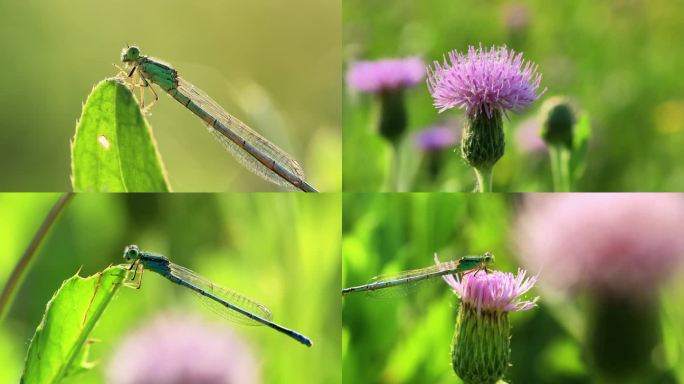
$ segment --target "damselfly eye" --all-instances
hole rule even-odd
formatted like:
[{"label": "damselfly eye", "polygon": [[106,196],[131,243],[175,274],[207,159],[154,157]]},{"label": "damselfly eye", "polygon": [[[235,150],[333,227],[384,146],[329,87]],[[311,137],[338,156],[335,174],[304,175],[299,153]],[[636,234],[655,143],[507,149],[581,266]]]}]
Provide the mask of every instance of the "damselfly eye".
[{"label": "damselfly eye", "polygon": [[128,260],[133,259],[135,259],[139,257],[139,250],[136,245],[132,245],[127,247],[124,253],[124,257]]},{"label": "damselfly eye", "polygon": [[139,58],[140,52],[139,48],[138,48],[134,46],[126,48],[125,48],[122,53],[122,61],[125,62],[131,62],[136,60]]}]

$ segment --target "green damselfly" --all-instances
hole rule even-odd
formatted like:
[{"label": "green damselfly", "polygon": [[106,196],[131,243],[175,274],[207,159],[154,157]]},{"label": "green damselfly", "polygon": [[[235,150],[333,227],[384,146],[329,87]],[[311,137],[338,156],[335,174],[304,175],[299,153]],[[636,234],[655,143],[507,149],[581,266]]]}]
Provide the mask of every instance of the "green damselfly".
[{"label": "green damselfly", "polygon": [[218,314],[232,321],[248,325],[265,325],[296,340],[309,347],[314,345],[306,336],[277,324],[272,321],[272,315],[267,307],[240,294],[221,287],[213,283],[188,269],[173,263],[165,256],[142,251],[135,245],[128,245],[124,251],[124,259],[132,264],[129,269],[134,271],[132,279],[133,281],[139,273],[138,289],[141,285],[143,272],[148,269],[159,274],[172,282],[190,289],[202,299],[204,304]]},{"label": "green damselfly", "polygon": [[[162,61],[141,54],[138,47],[132,46],[123,49],[122,62],[127,66],[133,66],[130,70],[122,70],[130,81],[131,90],[139,86],[141,97],[141,105],[145,111],[143,89],[149,87],[154,96],[154,101],[147,106],[148,110],[159,98],[150,83],[155,84],[204,121],[215,138],[245,167],[266,180],[281,186],[306,192],[318,192],[304,180],[303,170],[296,160],[268,140],[228,113],[223,108],[197,87],[180,77],[175,69]],[[140,76],[141,82],[135,82],[135,74]]]},{"label": "green damselfly", "polygon": [[488,266],[495,262],[493,254],[487,252],[480,256],[464,256],[456,260],[444,262],[429,267],[401,272],[395,274],[375,276],[368,283],[364,285],[346,288],[342,290],[342,295],[357,292],[364,292],[376,296],[390,296],[398,294],[405,294],[409,289],[417,284],[428,280],[437,277],[456,274],[461,275],[482,270],[486,271]]}]

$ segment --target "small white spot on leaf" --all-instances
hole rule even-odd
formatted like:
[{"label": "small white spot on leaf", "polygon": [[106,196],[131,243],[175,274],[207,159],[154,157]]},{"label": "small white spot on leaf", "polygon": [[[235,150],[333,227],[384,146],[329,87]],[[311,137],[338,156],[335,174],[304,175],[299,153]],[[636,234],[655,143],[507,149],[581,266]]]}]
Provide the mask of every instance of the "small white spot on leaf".
[{"label": "small white spot on leaf", "polygon": [[110,149],[110,144],[107,138],[103,135],[99,135],[97,139],[99,144],[105,149],[108,150]]}]

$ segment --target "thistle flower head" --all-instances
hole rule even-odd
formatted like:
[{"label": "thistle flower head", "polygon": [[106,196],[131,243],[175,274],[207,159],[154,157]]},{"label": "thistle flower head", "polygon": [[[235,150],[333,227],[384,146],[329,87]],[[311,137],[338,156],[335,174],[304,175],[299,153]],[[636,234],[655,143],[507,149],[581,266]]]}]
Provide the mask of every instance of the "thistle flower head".
[{"label": "thistle flower head", "polygon": [[351,88],[360,92],[375,93],[402,89],[412,87],[417,85],[426,77],[425,65],[424,61],[417,57],[408,57],[410,58],[388,59],[384,59],[372,61],[358,61],[352,64],[347,73],[346,78],[347,85]]},{"label": "thistle flower head", "polygon": [[481,46],[477,49],[471,45],[465,55],[455,50],[448,53],[448,61],[446,56],[442,62],[434,61],[434,68],[428,68],[428,89],[434,99],[434,105],[442,112],[447,109],[456,108],[464,109],[469,116],[474,116],[484,112],[490,118],[497,109],[505,114],[509,111],[517,112],[522,111],[545,92],[538,93],[541,77],[535,64],[522,60],[522,53],[517,54],[503,46],[486,49]]},{"label": "thistle flower head", "polygon": [[161,316],[129,335],[117,349],[107,371],[108,383],[121,384],[146,383],[152,384],[195,383],[231,383],[254,384],[261,381],[258,364],[252,351],[246,343],[227,328],[206,323],[195,318],[173,314]]},{"label": "thistle flower head", "polygon": [[442,124],[436,125],[422,130],[417,133],[414,138],[414,143],[416,147],[426,152],[438,151],[448,147],[452,147],[460,140],[459,130],[455,129],[458,125],[452,122],[447,122]]},{"label": "thistle flower head", "polygon": [[522,260],[530,268],[544,271],[546,282],[562,290],[586,288],[596,292],[622,296],[648,295],[675,270],[678,263],[684,261],[684,237],[681,233],[684,223],[684,197],[677,194],[544,194],[527,197],[517,221],[516,239]]},{"label": "thistle flower head", "polygon": [[[459,297],[464,305],[469,305],[476,308],[480,312],[511,312],[527,310],[535,307],[538,297],[530,301],[520,298],[534,286],[537,280],[537,276],[528,277],[526,270],[518,269],[517,275],[509,272],[494,271],[490,273],[483,271],[477,271],[466,273],[462,277],[451,275],[442,276],[443,278],[452,288]],[[435,261],[439,264],[436,254]]]}]

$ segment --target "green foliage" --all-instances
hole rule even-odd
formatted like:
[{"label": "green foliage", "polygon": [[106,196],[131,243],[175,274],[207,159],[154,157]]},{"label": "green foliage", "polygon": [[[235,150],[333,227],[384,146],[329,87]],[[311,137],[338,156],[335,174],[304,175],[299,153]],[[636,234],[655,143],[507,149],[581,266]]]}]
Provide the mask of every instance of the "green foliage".
[{"label": "green foliage", "polygon": [[21,383],[29,384],[58,383],[65,378],[91,368],[93,364],[88,361],[88,352],[90,345],[88,338],[94,327],[126,276],[126,269],[116,266],[86,278],[81,278],[77,274],[64,282],[48,303],[42,320],[37,328],[29,347]]},{"label": "green foliage", "polygon": [[72,182],[74,191],[116,192],[167,192],[169,188],[166,181],[165,172],[150,130],[141,113],[139,107],[127,86],[114,79],[109,79],[99,83],[89,95],[77,126],[72,146]]}]

